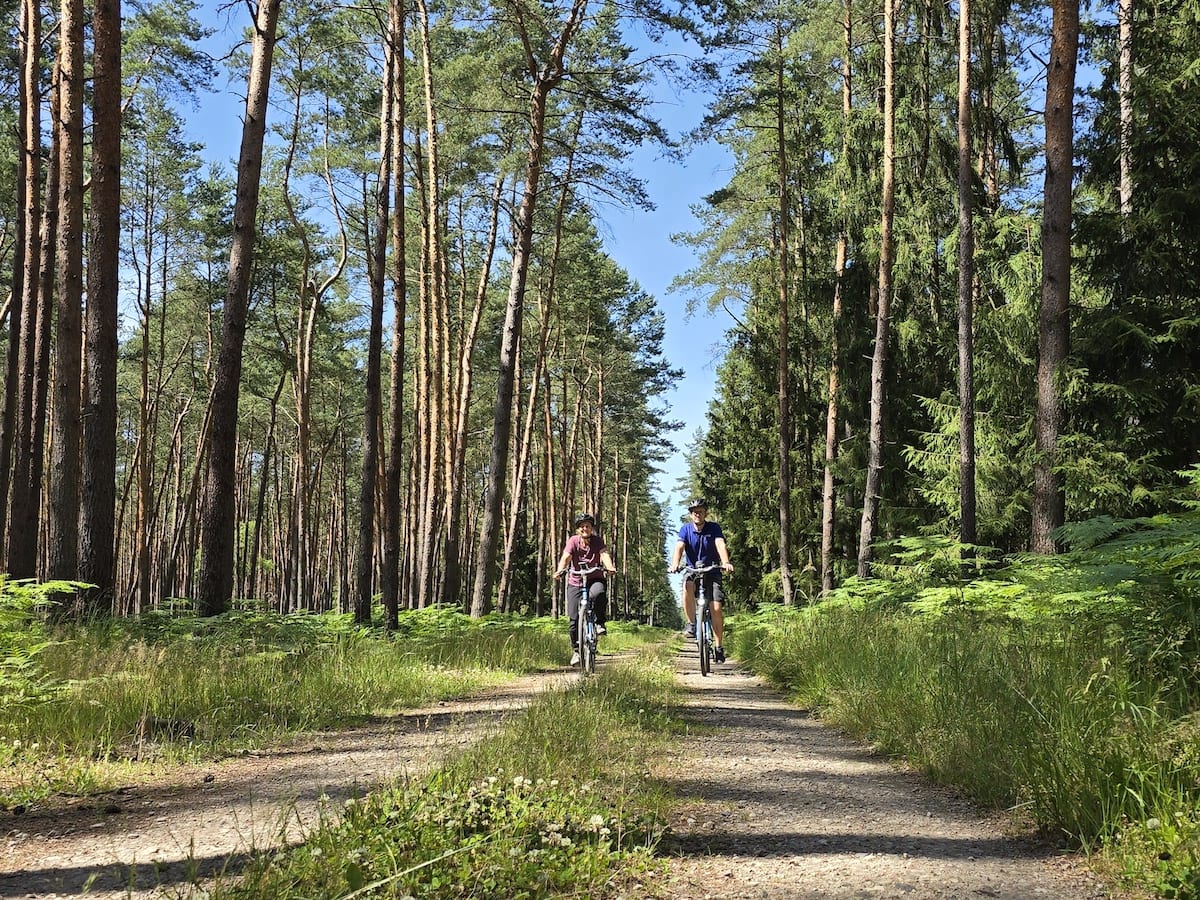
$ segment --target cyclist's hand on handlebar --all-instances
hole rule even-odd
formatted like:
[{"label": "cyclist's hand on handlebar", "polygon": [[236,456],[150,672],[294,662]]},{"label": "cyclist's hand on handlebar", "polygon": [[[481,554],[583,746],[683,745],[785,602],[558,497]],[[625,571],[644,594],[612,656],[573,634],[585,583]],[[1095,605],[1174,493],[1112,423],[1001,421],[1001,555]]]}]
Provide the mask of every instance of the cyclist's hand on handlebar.
[{"label": "cyclist's hand on handlebar", "polygon": [[722,564],[721,568],[727,572],[734,572],[734,567],[732,563],[727,562]]},{"label": "cyclist's hand on handlebar", "polygon": [[614,575],[618,572],[616,568],[608,568],[610,569],[606,569],[606,574],[610,575]]},{"label": "cyclist's hand on handlebar", "polygon": [[556,580],[560,579],[565,573],[566,569],[559,569],[554,572],[552,577]]}]

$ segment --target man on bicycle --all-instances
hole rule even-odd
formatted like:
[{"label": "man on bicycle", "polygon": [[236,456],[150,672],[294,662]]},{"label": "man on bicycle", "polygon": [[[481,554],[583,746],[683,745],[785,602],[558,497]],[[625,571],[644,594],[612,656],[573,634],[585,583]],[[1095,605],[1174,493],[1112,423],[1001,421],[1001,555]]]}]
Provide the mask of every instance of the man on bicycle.
[{"label": "man on bicycle", "polygon": [[[556,580],[569,570],[567,610],[571,643],[573,651],[571,665],[577,665],[580,660],[578,644],[578,631],[580,603],[585,587],[596,618],[598,634],[604,634],[607,614],[606,575],[615,573],[616,569],[602,539],[596,532],[596,523],[593,515],[582,513],[573,521],[575,532],[567,541],[553,576]],[[576,570],[598,569],[586,576],[586,583]]]},{"label": "man on bicycle", "polygon": [[685,552],[689,568],[701,568],[719,564],[721,568],[684,579],[684,611],[687,622],[685,633],[688,638],[695,638],[696,596],[697,587],[708,592],[714,635],[713,649],[716,662],[724,662],[722,604],[724,597],[722,586],[722,573],[734,571],[720,524],[707,521],[708,508],[705,499],[698,498],[688,501],[690,520],[681,527],[673,553],[670,569],[672,573],[679,571]]}]

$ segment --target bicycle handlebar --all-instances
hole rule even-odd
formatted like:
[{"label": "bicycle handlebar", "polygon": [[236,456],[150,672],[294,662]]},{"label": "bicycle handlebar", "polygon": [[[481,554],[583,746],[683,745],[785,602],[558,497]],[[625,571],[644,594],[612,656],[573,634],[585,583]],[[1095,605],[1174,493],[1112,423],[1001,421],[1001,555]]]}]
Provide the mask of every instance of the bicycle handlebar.
[{"label": "bicycle handlebar", "polygon": [[586,568],[572,567],[567,570],[572,574],[581,576],[586,576],[595,572],[604,571],[601,566],[591,566]]},{"label": "bicycle handlebar", "polygon": [[676,571],[680,571],[687,575],[701,575],[714,570],[721,569],[723,564],[717,563],[702,567],[695,567],[687,565],[681,567]]}]

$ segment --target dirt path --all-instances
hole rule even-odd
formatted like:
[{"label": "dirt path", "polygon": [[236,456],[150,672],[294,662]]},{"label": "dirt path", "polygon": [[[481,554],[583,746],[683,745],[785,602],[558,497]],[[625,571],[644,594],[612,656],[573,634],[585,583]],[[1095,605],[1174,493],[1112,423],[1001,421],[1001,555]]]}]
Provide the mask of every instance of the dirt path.
[{"label": "dirt path", "polygon": [[352,730],[303,736],[286,745],[201,766],[172,768],[163,780],[16,816],[0,812],[0,898],[86,896],[106,899],[159,896],[163,889],[186,896],[191,880],[235,867],[251,851],[298,839],[317,821],[323,808],[336,813],[347,800],[396,779],[420,777],[448,753],[474,741],[503,722],[505,716],[526,706],[540,691],[561,687],[577,676],[565,671],[525,677],[474,698],[410,711]]},{"label": "dirt path", "polygon": [[815,721],[756,678],[729,664],[719,665],[707,679],[700,676],[694,653],[688,652],[675,660],[686,718],[696,728],[660,773],[685,802],[673,826],[674,834],[666,851],[676,856],[664,895],[675,900],[762,898],[785,900],[792,898],[1090,898],[1107,896],[1103,886],[1077,862],[1033,841],[1005,835],[1005,823]]},{"label": "dirt path", "polygon": [[[1032,842],[1005,836],[1003,823],[819,724],[753,677],[726,663],[702,680],[691,653],[677,658],[685,715],[697,727],[657,773],[685,800],[665,852],[672,856],[670,875],[654,894],[672,900],[719,898],[1002,897],[1090,898],[1104,896],[1103,888],[1076,863]],[[346,800],[399,777],[419,777],[447,753],[474,741],[541,692],[567,685],[577,676],[566,671],[528,677],[476,698],[409,712],[362,728],[302,738],[284,747],[197,767],[174,769],[161,781],[18,816],[0,812],[0,898],[89,896],[112,900],[119,897],[187,896],[191,879],[235,867],[248,852],[299,838],[325,807],[334,814]]]}]

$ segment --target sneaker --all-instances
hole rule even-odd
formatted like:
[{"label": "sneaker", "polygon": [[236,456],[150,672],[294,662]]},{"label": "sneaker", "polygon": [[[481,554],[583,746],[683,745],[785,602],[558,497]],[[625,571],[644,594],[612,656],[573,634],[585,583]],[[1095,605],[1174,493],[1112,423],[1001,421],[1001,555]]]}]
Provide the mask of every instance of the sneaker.
[{"label": "sneaker", "polygon": [[690,622],[685,625],[684,632],[684,636],[690,639],[694,639],[696,635],[695,624]]},{"label": "sneaker", "polygon": [[575,651],[572,655],[570,663],[572,666],[580,664],[581,658],[579,652]]},{"label": "sneaker", "polygon": [[725,660],[725,652],[723,646],[714,646],[714,658],[717,663],[723,663]]},{"label": "sneaker", "polygon": [[606,634],[606,628],[604,624],[598,623],[596,627],[596,632],[597,636]]}]

